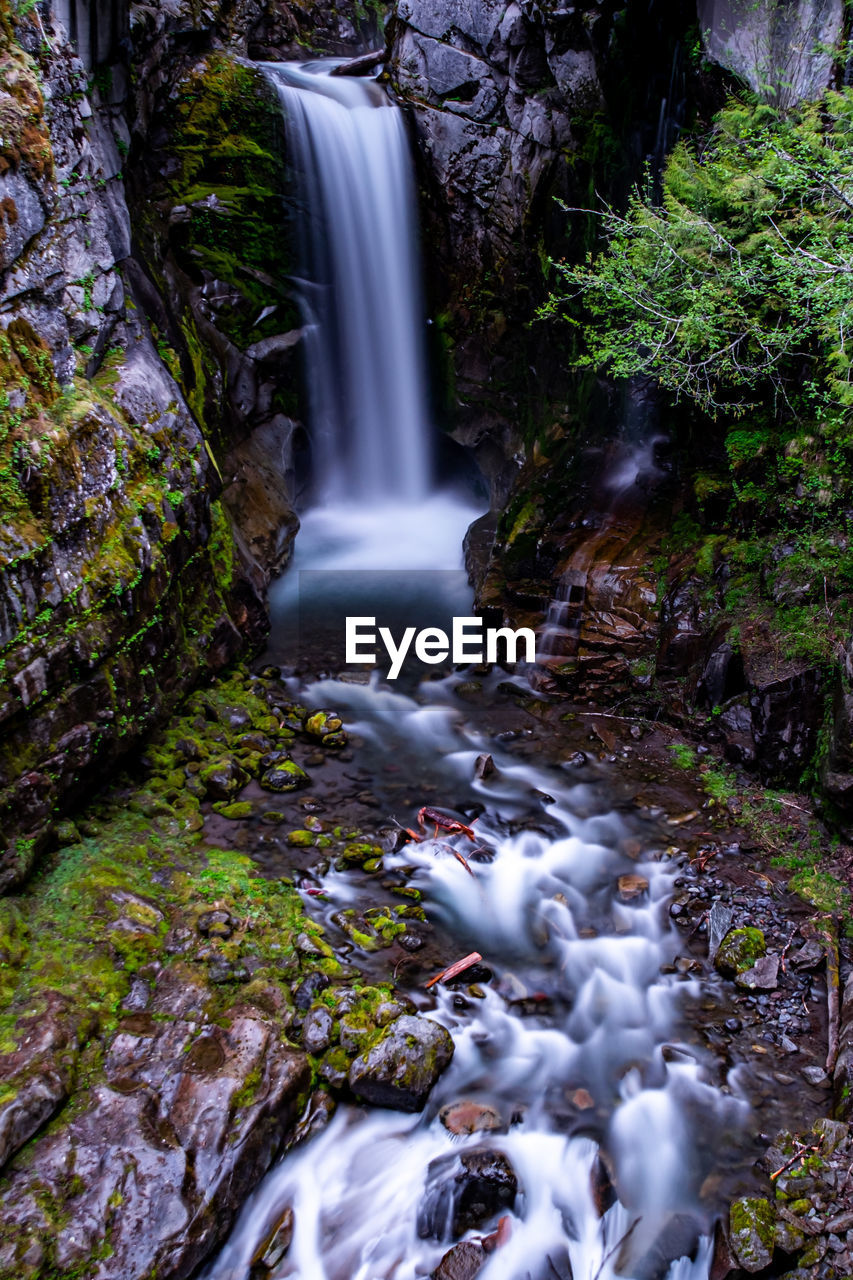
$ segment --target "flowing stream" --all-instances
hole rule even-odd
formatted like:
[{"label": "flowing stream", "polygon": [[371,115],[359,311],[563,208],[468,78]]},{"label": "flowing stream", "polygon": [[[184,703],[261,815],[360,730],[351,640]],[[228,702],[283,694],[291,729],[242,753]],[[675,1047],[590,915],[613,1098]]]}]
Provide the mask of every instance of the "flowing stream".
[{"label": "flowing stream", "polygon": [[[329,1127],[283,1159],[251,1198],[206,1280],[248,1280],[259,1244],[288,1207],[295,1214],[293,1244],[271,1275],[309,1280],[409,1280],[430,1275],[452,1243],[446,1215],[425,1209],[442,1177],[471,1149],[502,1153],[515,1172],[518,1188],[497,1248],[485,1257],[482,1280],[607,1280],[616,1275],[644,1280],[705,1280],[711,1263],[711,1228],[721,1200],[713,1180],[720,1152],[743,1124],[747,1110],[733,1077],[720,1076],[683,1037],[685,1007],[700,985],[672,964],[681,946],[665,910],[679,864],[665,827],[619,808],[605,775],[579,778],[564,766],[523,761],[474,726],[452,691],[461,677],[451,674],[403,694],[374,678],[368,685],[329,679],[293,688],[308,705],[339,707],[372,767],[381,801],[383,760],[478,811],[476,848],[462,835],[408,845],[384,861],[389,871],[404,867],[455,958],[477,949],[493,976],[479,985],[409,990],[415,1005],[451,1031],[456,1053],[420,1116],[341,1105]],[[315,459],[323,477],[316,505],[304,518],[294,567],[277,588],[273,656],[282,656],[281,632],[299,570],[458,569],[463,528],[479,511],[473,499],[432,488],[409,163],[402,120],[373,82],[328,78],[319,67],[267,66],[281,96],[305,208],[303,307],[308,329]],[[331,872],[322,881],[330,903],[324,919],[365,892],[364,882]],[[441,1110],[464,1099],[488,1117],[467,1136],[450,1133]],[[470,596],[455,587],[454,611],[470,611]],[[477,780],[476,760],[486,752],[495,768]],[[473,1241],[496,1228],[497,1215],[480,1230],[465,1233]],[[472,875],[450,852],[469,857]]]}]

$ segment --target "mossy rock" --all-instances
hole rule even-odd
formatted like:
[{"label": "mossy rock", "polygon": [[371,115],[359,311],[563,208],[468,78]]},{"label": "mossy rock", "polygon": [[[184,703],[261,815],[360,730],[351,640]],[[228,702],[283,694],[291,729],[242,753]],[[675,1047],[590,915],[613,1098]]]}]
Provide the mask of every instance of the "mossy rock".
[{"label": "mossy rock", "polygon": [[773,1256],[776,1237],[776,1216],[771,1203],[761,1196],[751,1197],[746,1196],[733,1203],[729,1211],[729,1235],[735,1260],[747,1272],[763,1271],[769,1266]]},{"label": "mossy rock", "polygon": [[771,1262],[775,1243],[776,1227],[775,1213],[770,1203],[763,1197],[745,1197],[731,1204],[729,1218],[730,1241],[733,1255],[741,1267],[750,1274],[764,1270]]},{"label": "mossy rock", "polygon": [[324,739],[326,735],[339,732],[343,726],[343,722],[336,712],[328,710],[318,710],[307,716],[304,723],[304,730],[313,737]]},{"label": "mossy rock", "polygon": [[302,789],[310,785],[310,779],[308,774],[291,759],[278,762],[263,773],[260,779],[260,785],[266,790],[276,793],[284,794]]},{"label": "mossy rock", "polygon": [[294,847],[312,847],[315,845],[317,838],[313,832],[306,830],[295,830],[288,833],[287,838],[288,844]]},{"label": "mossy rock", "polygon": [[727,976],[735,976],[753,967],[756,961],[766,953],[766,944],[763,932],[755,927],[747,926],[729,932],[724,939],[715,958],[715,965],[720,972]]},{"label": "mossy rock", "polygon": [[228,803],[218,802],[213,805],[214,811],[229,820],[244,820],[250,818],[253,812],[253,807],[251,803],[246,801]]},{"label": "mossy rock", "polygon": [[364,867],[368,862],[381,857],[383,851],[378,846],[365,842],[356,841],[346,845],[340,856],[339,861],[342,868],[355,866]]}]

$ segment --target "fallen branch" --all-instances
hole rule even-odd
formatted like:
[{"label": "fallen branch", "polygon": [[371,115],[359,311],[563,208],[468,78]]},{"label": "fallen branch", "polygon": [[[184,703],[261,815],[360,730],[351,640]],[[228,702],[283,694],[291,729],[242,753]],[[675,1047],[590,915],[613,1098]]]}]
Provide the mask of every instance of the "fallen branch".
[{"label": "fallen branch", "polygon": [[386,50],[382,48],[360,56],[342,63],[331,70],[331,76],[363,76],[374,70],[386,61]]},{"label": "fallen branch", "polygon": [[440,982],[447,982],[474,965],[482,961],[481,953],[473,952],[453,964],[432,978],[425,984],[425,988],[429,989]]},{"label": "fallen branch", "polygon": [[800,1150],[796,1153],[778,1169],[774,1172],[770,1174],[770,1181],[774,1181],[797,1162],[804,1160],[807,1155],[818,1152],[822,1144],[822,1135],[820,1141],[812,1147],[801,1146]]},{"label": "fallen branch", "polygon": [[787,973],[786,964],[786,957],[797,931],[796,927],[791,930],[790,935],[781,953],[780,961],[783,973]]}]

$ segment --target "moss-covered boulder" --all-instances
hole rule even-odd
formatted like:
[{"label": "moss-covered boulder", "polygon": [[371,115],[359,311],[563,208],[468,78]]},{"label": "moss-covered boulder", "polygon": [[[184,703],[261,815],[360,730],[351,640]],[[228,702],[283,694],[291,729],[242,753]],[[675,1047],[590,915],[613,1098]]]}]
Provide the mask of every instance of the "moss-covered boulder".
[{"label": "moss-covered boulder", "polygon": [[371,1047],[352,1062],[348,1075],[349,1087],[358,1098],[374,1105],[413,1112],[422,1107],[435,1083],[452,1059],[454,1048],[452,1039],[445,1028],[427,1018],[404,1015],[392,1022],[385,1032]]},{"label": "moss-covered boulder", "polygon": [[763,932],[755,927],[747,926],[730,931],[723,939],[715,959],[715,965],[720,972],[727,976],[734,976],[752,968],[757,960],[766,954],[766,945]]},{"label": "moss-covered boulder", "polygon": [[776,1229],[775,1213],[770,1203],[762,1197],[743,1197],[731,1206],[729,1217],[729,1226],[731,1250],[736,1261],[746,1272],[755,1273],[764,1270],[772,1261]]}]

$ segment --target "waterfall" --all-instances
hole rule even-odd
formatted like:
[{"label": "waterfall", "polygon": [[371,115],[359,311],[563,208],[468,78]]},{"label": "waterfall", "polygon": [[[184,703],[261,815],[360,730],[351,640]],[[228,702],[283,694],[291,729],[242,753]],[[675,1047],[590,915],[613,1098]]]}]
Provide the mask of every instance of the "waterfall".
[{"label": "waterfall", "polygon": [[413,184],[403,117],[374,81],[323,74],[329,64],[308,64],[264,64],[264,70],[280,97],[294,169],[302,256],[299,296],[305,330],[309,408],[317,496],[324,502],[344,500],[365,504],[422,499],[432,484]]}]

